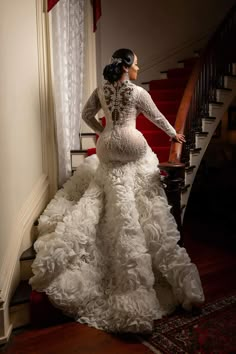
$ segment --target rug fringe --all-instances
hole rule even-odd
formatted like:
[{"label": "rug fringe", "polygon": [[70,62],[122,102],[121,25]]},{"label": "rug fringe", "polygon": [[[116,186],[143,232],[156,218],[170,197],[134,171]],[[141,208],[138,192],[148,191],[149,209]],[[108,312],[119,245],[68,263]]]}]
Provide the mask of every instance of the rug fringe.
[{"label": "rug fringe", "polygon": [[163,354],[162,352],[157,349],[149,343],[142,338],[138,336],[137,337],[141,343],[147,347],[151,350],[154,352],[152,353],[159,354]]}]

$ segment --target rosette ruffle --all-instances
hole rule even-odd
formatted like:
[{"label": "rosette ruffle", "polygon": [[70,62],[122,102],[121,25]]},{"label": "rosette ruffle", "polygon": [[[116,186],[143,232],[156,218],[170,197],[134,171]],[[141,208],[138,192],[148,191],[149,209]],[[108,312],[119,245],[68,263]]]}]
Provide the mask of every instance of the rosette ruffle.
[{"label": "rosette ruffle", "polygon": [[149,148],[145,156],[134,162],[123,164],[100,164],[95,156],[89,157],[57,193],[40,217],[39,228],[40,236],[34,245],[37,255],[33,265],[33,276],[30,281],[33,288],[47,293],[51,302],[65,313],[73,317],[78,321],[104,330],[116,332],[144,332],[152,330],[153,320],[172,312],[179,303],[186,309],[191,309],[192,304],[204,302],[204,297],[197,269],[191,262],[186,250],[178,246],[179,234],[159,179],[158,160]]}]

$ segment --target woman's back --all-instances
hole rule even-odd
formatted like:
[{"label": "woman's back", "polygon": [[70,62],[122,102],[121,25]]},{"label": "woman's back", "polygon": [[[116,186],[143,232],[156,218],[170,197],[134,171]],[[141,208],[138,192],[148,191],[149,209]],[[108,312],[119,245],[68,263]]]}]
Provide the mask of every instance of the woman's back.
[{"label": "woman's back", "polygon": [[100,160],[104,162],[120,162],[125,163],[130,161],[134,161],[141,157],[145,154],[147,146],[146,140],[140,132],[136,130],[137,100],[139,88],[128,80],[123,82],[117,82],[113,84],[106,82],[103,88],[98,88],[98,94],[106,119],[106,125],[97,142],[97,154]]},{"label": "woman's back", "polygon": [[[100,136],[97,142],[97,154],[101,162],[119,162],[124,163],[137,160],[144,155],[148,147],[147,143],[143,135],[136,128],[136,117],[141,112],[155,124],[165,131],[170,136],[174,136],[176,132],[154,104],[149,94],[143,88],[136,85],[127,80],[111,83],[107,81],[104,86],[96,89],[93,93],[86,105],[83,111],[83,118],[95,131],[99,129]],[[106,124],[105,128],[100,128],[94,116],[101,107],[103,109],[106,119]]]}]

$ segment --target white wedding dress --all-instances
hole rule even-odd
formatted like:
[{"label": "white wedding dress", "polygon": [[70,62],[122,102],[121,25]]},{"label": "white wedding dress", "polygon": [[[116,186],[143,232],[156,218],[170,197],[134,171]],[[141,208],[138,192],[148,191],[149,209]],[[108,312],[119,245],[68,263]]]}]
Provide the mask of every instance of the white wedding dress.
[{"label": "white wedding dress", "polygon": [[[186,309],[191,309],[192,304],[203,303],[204,297],[197,269],[191,262],[186,250],[177,244],[180,236],[160,182],[157,157],[151,150],[142,134],[135,127],[136,117],[141,112],[162,129],[172,138],[176,133],[174,129],[159,111],[146,91],[130,82],[126,81],[113,84],[107,83],[94,91],[84,108],[83,118],[100,136],[97,142],[97,154],[87,158],[74,174],[57,193],[39,219],[39,228],[40,236],[34,245],[37,255],[33,265],[34,276],[29,280],[34,290],[46,292],[51,302],[66,314],[73,317],[80,323],[86,323],[97,328],[115,332],[148,332],[152,330],[153,321],[172,312],[179,303]],[[94,117],[102,106],[106,117],[106,125],[105,130]]]}]

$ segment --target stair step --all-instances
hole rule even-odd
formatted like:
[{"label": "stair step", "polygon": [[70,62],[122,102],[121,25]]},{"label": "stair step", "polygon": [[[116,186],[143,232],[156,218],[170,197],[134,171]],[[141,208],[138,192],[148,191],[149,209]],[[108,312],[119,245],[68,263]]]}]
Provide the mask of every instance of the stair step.
[{"label": "stair step", "polygon": [[235,88],[236,84],[236,75],[228,75],[228,74],[224,76],[224,87],[230,88],[232,88],[230,89]]},{"label": "stair step", "polygon": [[10,305],[10,306],[14,306],[20,304],[26,303],[29,302],[30,296],[32,290],[30,284],[29,286],[28,280],[21,280],[11,300]]},{"label": "stair step", "polygon": [[232,89],[231,88],[221,87],[217,87],[216,90],[230,91],[232,91]]},{"label": "stair step", "polygon": [[203,119],[206,120],[214,122],[216,119],[216,117],[210,116],[206,117],[204,117],[203,116],[202,121]]},{"label": "stair step", "polygon": [[200,153],[202,149],[203,148],[194,148],[190,149],[190,152],[194,154],[196,153]]},{"label": "stair step", "polygon": [[224,102],[214,101],[209,101],[209,104],[219,105],[220,106],[224,104]]},{"label": "stair step", "polygon": [[12,325],[13,329],[15,329],[27,326],[27,325],[31,325],[31,319],[30,302],[26,302],[28,303],[24,303],[9,307],[9,312],[10,322]]},{"label": "stair step", "polygon": [[165,115],[170,114],[177,114],[178,109],[180,104],[180,101],[160,101],[154,100],[154,102],[158,108],[161,112],[161,113]]},{"label": "stair step", "polygon": [[96,143],[96,133],[83,133],[80,135],[80,139],[81,149],[83,150],[87,150],[88,148],[95,147]]},{"label": "stair step", "polygon": [[72,174],[80,164],[84,162],[85,157],[87,157],[87,150],[72,150],[70,151],[71,163],[71,168]]},{"label": "stair step", "polygon": [[167,78],[177,78],[182,77],[186,78],[189,77],[192,71],[192,67],[188,66],[190,67],[182,68],[175,68],[164,71],[160,71],[162,72],[160,73],[167,74]]},{"label": "stair step", "polygon": [[144,131],[143,129],[142,133],[150,146],[156,146],[154,145],[165,146],[169,146],[170,148],[170,137],[162,131],[160,130],[152,131],[154,130],[148,130]]},{"label": "stair step", "polygon": [[190,186],[190,184],[188,184],[184,185],[181,189],[181,192],[182,194],[187,192],[187,191]]},{"label": "stair step", "polygon": [[[136,128],[141,131],[146,130],[157,130],[161,129],[159,128],[147,118],[142,114],[141,114],[137,117],[136,124]],[[176,114],[167,114],[165,115],[166,119],[170,122],[170,124],[174,125],[176,118]]]},{"label": "stair step", "polygon": [[224,76],[231,77],[232,78],[236,78],[236,75],[234,74],[224,74]]},{"label": "stair step", "polygon": [[194,64],[195,66],[195,64],[198,59],[197,57],[190,57],[192,58],[188,58],[181,60],[179,60],[178,63],[183,63],[185,68],[191,66],[191,68]]},{"label": "stair step", "polygon": [[184,89],[182,88],[176,88],[174,89],[160,89],[150,90],[149,93],[151,96],[153,100],[157,100],[158,101],[163,100],[164,102],[167,98],[169,101],[174,100],[178,100],[180,101],[183,95],[184,91]]},{"label": "stair step", "polygon": [[199,161],[199,156],[201,152],[202,148],[200,147],[197,147],[190,149],[190,161],[189,159],[190,166],[193,166],[198,165]]},{"label": "stair step", "polygon": [[96,154],[96,148],[91,148],[87,150],[87,155],[90,156],[94,154]]},{"label": "stair step", "polygon": [[158,158],[160,163],[168,161],[169,157],[170,147],[164,147],[156,146],[158,147],[152,146],[152,151],[156,154]]},{"label": "stair step", "polygon": [[208,136],[208,132],[195,132],[195,136],[196,135],[199,137],[204,137]]},{"label": "stair step", "polygon": [[206,117],[202,118],[202,129],[204,132],[208,132],[211,131],[213,123],[214,125],[216,118],[217,117]]},{"label": "stair step", "polygon": [[31,247],[24,251],[21,256],[20,258],[20,262],[21,261],[31,260],[35,258],[35,255],[36,253],[33,246],[31,246]]},{"label": "stair step", "polygon": [[33,273],[32,272],[32,264],[36,253],[33,246],[32,246],[22,253],[21,257],[20,258],[20,270],[21,280],[27,280],[32,277]]},{"label": "stair step", "polygon": [[185,172],[189,173],[193,171],[196,167],[195,165],[193,165],[185,167]]},{"label": "stair step", "polygon": [[181,88],[185,88],[187,83],[187,79],[185,77],[184,79],[180,78],[170,78],[172,79],[154,80],[150,81],[149,86],[150,86],[150,90],[161,89],[168,89]]}]

